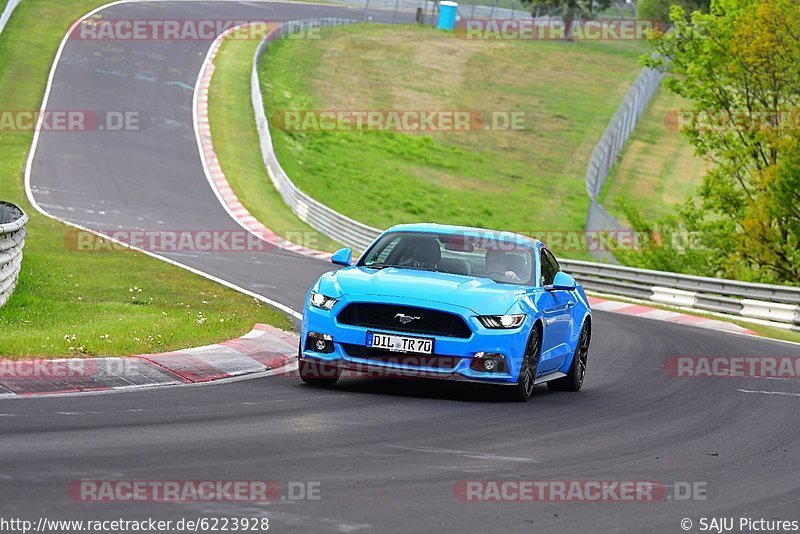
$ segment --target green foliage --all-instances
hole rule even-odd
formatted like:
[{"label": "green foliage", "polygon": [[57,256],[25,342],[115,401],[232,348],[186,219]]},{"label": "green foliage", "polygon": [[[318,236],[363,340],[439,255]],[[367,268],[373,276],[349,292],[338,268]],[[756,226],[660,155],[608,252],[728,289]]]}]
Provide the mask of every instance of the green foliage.
[{"label": "green foliage", "polygon": [[563,15],[567,21],[575,20],[578,16],[591,18],[598,12],[611,6],[611,0],[521,0],[522,5],[530,6],[532,14],[536,12],[537,8],[545,13],[552,15]]},{"label": "green foliage", "polygon": [[694,12],[689,17],[681,6],[672,6],[673,32],[654,37],[658,55],[644,60],[647,65],[668,70],[667,87],[692,102],[692,109],[680,113],[679,126],[699,154],[707,158],[712,165],[698,193],[698,203],[690,201],[679,211],[686,228],[697,233],[698,243],[708,250],[707,259],[711,271],[723,276],[770,282],[798,283],[800,276],[800,135],[797,128],[797,113],[800,95],[800,7],[794,0],[713,0],[709,13]]},{"label": "green foliage", "polygon": [[620,199],[619,206],[637,236],[637,246],[628,252],[621,250],[614,252],[614,256],[627,266],[652,269],[670,272],[680,272],[702,276],[715,275],[710,259],[714,256],[698,238],[693,210],[688,205],[678,209],[683,217],[667,215],[654,222],[643,215],[637,205]]},{"label": "green foliage", "polygon": [[637,5],[637,17],[641,20],[655,20],[667,23],[670,21],[670,10],[673,5],[681,6],[687,12],[692,12],[698,10],[707,12],[709,8],[709,4],[710,0],[640,0]]}]

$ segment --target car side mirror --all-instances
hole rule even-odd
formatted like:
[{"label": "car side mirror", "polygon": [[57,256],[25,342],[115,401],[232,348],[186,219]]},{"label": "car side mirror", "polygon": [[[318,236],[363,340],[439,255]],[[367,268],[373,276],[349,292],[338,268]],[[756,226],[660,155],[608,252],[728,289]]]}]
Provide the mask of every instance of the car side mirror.
[{"label": "car side mirror", "polygon": [[350,266],[352,262],[352,252],[350,248],[343,248],[336,251],[331,257],[331,262],[334,264],[346,266]]},{"label": "car side mirror", "polygon": [[574,290],[577,284],[574,278],[570,275],[564,272],[559,271],[555,276],[552,284],[547,288],[554,290]]}]

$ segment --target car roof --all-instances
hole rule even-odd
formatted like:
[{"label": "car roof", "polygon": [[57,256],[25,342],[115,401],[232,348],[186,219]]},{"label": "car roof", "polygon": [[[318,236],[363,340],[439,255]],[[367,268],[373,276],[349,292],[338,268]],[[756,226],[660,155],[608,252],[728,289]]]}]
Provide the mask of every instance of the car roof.
[{"label": "car roof", "polygon": [[452,225],[446,225],[434,223],[414,223],[412,224],[399,224],[390,228],[385,232],[412,232],[423,233],[452,234],[454,235],[466,233],[471,234],[489,234],[494,239],[539,249],[543,244],[537,239],[507,231],[492,230],[483,228]]}]

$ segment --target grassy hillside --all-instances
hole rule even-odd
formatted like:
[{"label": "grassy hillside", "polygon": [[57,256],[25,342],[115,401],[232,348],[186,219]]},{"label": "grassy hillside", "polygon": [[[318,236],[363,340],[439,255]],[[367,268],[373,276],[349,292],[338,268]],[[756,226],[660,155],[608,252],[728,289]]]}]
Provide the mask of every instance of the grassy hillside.
[{"label": "grassy hillside", "polygon": [[693,147],[676,129],[671,119],[679,109],[688,109],[688,104],[678,96],[663,88],[658,90],[644,114],[609,178],[603,192],[602,199],[609,211],[624,220],[618,204],[623,199],[639,207],[648,218],[656,219],[672,211],[674,205],[682,202],[699,186],[705,173],[705,163],[703,159],[695,155]]},{"label": "grassy hillside", "polygon": [[[640,69],[637,59],[643,49],[643,43],[503,41],[468,41],[430,28],[357,25],[324,30],[321,40],[281,40],[270,47],[259,65],[267,115],[273,118],[274,141],[280,162],[300,188],[348,216],[378,227],[410,221],[432,221],[511,229],[528,233],[583,229],[587,204],[583,180],[589,155],[618,104]],[[296,110],[467,110],[488,117],[495,112],[523,112],[525,129],[518,131],[475,130],[425,133],[385,131],[296,132],[277,129],[282,112]]]}]

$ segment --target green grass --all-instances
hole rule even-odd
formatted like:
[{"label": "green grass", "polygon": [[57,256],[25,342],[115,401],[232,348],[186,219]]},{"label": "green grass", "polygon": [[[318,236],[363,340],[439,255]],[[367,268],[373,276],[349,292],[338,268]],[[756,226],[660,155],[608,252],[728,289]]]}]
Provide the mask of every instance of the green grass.
[{"label": "green grass", "polygon": [[525,130],[416,133],[363,131],[331,132],[287,132],[273,127],[275,148],[285,170],[302,191],[355,219],[382,229],[396,223],[423,221],[484,226],[536,234],[543,231],[583,230],[588,202],[583,180],[589,155],[621,99],[640,69],[637,60],[645,45],[637,42],[616,43],[602,42],[468,41],[430,28],[361,25],[324,30],[322,40],[281,40],[270,47],[259,66],[268,117],[287,110],[452,110],[524,112]]},{"label": "green grass", "polygon": [[242,203],[251,214],[273,231],[285,238],[311,248],[330,251],[340,248],[338,244],[308,226],[295,216],[274,188],[267,173],[261,156],[250,96],[250,80],[253,54],[259,43],[255,40],[244,40],[228,39],[223,44],[215,61],[215,69],[209,94],[209,118],[215,150],[226,177]]},{"label": "green grass", "polygon": [[639,207],[644,215],[651,219],[657,219],[672,212],[675,204],[682,203],[700,184],[705,173],[705,163],[703,159],[695,155],[693,147],[675,128],[672,120],[676,111],[690,108],[684,100],[662,87],[656,93],[607,180],[600,198],[610,212],[624,221],[624,217],[619,209],[620,201],[624,200]]},{"label": "green grass", "polygon": [[[242,335],[258,322],[290,328],[290,321],[286,317],[263,306],[248,297],[178,268],[140,254],[127,251],[93,253],[72,251],[65,244],[68,227],[36,214],[25,198],[23,187],[23,171],[33,133],[1,131],[0,136],[0,198],[22,205],[31,217],[19,286],[7,305],[0,309],[0,355],[7,357],[36,357],[120,355],[164,351],[216,342]],[[26,0],[17,8],[13,19],[0,38],[0,110],[39,110],[52,59],[68,24],[103,2],[96,0],[75,0],[56,2],[45,0]]]}]

